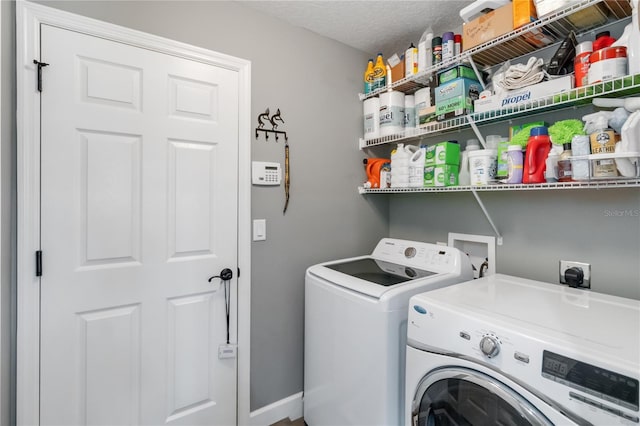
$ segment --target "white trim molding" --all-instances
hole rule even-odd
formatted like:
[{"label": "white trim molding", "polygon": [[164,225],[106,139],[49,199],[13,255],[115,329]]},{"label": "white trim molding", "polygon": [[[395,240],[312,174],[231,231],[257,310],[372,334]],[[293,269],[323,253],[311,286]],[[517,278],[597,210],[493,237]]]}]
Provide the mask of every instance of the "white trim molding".
[{"label": "white trim molding", "polygon": [[303,415],[303,392],[300,392],[273,403],[254,411],[250,413],[251,420],[249,424],[252,426],[265,426],[270,425],[288,417],[291,420],[295,420],[301,418]]},{"label": "white trim molding", "polygon": [[111,40],[236,71],[239,77],[239,93],[238,246],[238,265],[242,273],[238,280],[238,317],[237,423],[243,425],[250,423],[250,349],[251,217],[251,181],[250,177],[251,147],[250,117],[251,113],[251,65],[249,61],[175,41],[22,0],[18,0],[16,6],[16,33],[17,111],[17,233],[17,298],[17,368],[16,413],[18,425],[39,425],[39,280],[35,275],[35,253],[39,248],[40,177],[39,164],[40,118],[39,95],[34,84],[37,72],[33,59],[39,59],[41,24],[49,25]]}]

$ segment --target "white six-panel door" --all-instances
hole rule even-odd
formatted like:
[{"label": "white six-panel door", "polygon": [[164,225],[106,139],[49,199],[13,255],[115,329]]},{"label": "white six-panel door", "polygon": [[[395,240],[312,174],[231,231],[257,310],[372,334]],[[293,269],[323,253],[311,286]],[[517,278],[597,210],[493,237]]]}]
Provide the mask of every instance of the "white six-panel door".
[{"label": "white six-panel door", "polygon": [[[218,347],[226,342],[225,295],[219,280],[207,281],[227,266],[233,270],[231,310],[236,312],[236,269],[238,262],[238,72],[50,26],[41,26],[41,60],[50,64],[45,70],[41,98],[41,248],[43,252],[43,275],[41,279],[40,424],[83,424],[108,425],[151,424],[228,425],[236,423],[236,358],[218,360]],[[231,314],[231,341],[235,343],[237,323]]]}]

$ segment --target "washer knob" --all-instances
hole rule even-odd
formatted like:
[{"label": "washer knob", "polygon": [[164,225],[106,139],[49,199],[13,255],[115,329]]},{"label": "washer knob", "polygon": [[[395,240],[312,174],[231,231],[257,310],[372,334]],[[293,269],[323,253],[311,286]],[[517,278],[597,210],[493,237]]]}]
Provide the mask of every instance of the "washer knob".
[{"label": "washer knob", "polygon": [[496,356],[500,351],[500,344],[497,338],[493,336],[488,335],[483,337],[480,342],[479,346],[483,354],[487,356],[488,358],[492,358]]}]

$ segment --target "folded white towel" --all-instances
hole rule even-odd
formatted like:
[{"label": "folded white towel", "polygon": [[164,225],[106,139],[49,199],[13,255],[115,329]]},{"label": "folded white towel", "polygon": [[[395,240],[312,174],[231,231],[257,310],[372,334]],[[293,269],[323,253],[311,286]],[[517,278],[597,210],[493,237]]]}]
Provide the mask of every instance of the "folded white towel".
[{"label": "folded white towel", "polygon": [[509,90],[519,89],[527,86],[541,82],[545,78],[546,74],[543,68],[544,62],[542,58],[531,57],[526,64],[516,64],[509,67],[502,78],[497,81],[497,84],[504,89]]}]

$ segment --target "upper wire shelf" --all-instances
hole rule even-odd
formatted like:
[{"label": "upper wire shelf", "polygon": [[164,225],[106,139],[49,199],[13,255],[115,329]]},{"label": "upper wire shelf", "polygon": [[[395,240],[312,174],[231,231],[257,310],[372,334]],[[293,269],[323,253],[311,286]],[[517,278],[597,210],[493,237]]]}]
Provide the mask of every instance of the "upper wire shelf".
[{"label": "upper wire shelf", "polygon": [[[419,89],[427,86],[432,75],[436,72],[471,59],[474,63],[483,68],[490,67],[511,59],[535,52],[539,48],[526,41],[525,35],[533,30],[540,30],[557,42],[561,41],[572,31],[580,34],[594,29],[612,21],[630,17],[632,10],[630,0],[583,0],[572,3],[567,7],[480,45],[465,51],[448,61],[440,63],[420,72],[415,75],[404,78],[392,83],[389,87],[366,94],[358,94],[361,100],[377,96],[390,88],[410,95]],[[600,15],[603,20],[585,23],[581,17],[589,7],[590,14]]]},{"label": "upper wire shelf", "polygon": [[[595,97],[622,97],[640,93],[640,74],[632,76],[626,76],[589,85],[554,94],[497,110],[493,110],[480,113],[472,113],[471,118],[477,124],[486,124],[529,114],[534,111],[539,112],[550,110],[555,110],[585,104]],[[467,116],[460,117],[440,122],[432,122],[423,127],[408,129],[401,133],[367,140],[360,138],[359,145],[360,149],[396,142],[413,140],[432,135],[461,129],[471,125]]]}]

